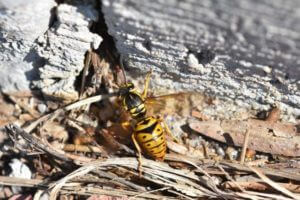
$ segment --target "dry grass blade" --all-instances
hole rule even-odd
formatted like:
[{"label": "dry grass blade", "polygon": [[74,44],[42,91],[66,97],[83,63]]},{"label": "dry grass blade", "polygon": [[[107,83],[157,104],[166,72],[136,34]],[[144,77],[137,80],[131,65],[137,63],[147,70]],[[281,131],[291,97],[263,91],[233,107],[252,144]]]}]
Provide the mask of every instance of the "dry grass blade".
[{"label": "dry grass blade", "polygon": [[132,182],[131,182],[125,178],[120,177],[112,173],[109,173],[102,170],[96,169],[98,170],[94,170],[94,171],[97,175],[102,177],[107,178],[114,181],[115,182],[117,182],[127,186],[130,188],[136,189],[136,190],[144,192],[146,191],[146,188],[142,186],[140,186]]},{"label": "dry grass blade", "polygon": [[259,200],[275,200],[273,199],[280,200],[292,200],[288,198],[286,198],[282,199],[280,196],[276,195],[271,195],[267,194],[259,195],[257,195],[262,193],[249,192],[245,193],[238,192],[236,193],[235,193],[239,198],[236,199],[246,198],[244,199]]},{"label": "dry grass blade", "polygon": [[44,192],[44,190],[37,190],[34,195],[33,200],[40,200]]},{"label": "dry grass blade", "polygon": [[191,198],[178,192],[174,191],[168,191],[179,196],[183,197],[184,199],[193,200],[193,198]]},{"label": "dry grass blade", "polygon": [[[231,189],[236,190],[237,188],[237,184],[241,187],[249,190],[262,191],[270,190],[273,188],[266,183],[262,182],[251,181],[241,182],[236,182],[228,181],[223,184],[225,189]],[[287,189],[292,192],[299,193],[300,193],[300,189],[299,185],[297,185],[289,183],[279,183],[281,186]]]},{"label": "dry grass blade", "polygon": [[[145,169],[144,171],[145,173],[144,178],[147,180],[166,187],[172,187],[173,190],[180,192],[183,194],[193,197],[202,196],[206,196],[215,197],[216,195],[212,192],[204,187],[201,186],[194,182],[193,182],[186,178],[183,178],[179,176],[173,175],[170,173],[163,172],[156,170],[149,169]],[[176,182],[173,181],[176,180]]]},{"label": "dry grass blade", "polygon": [[110,98],[110,97],[118,95],[118,93],[110,93],[112,94],[103,95],[99,95],[87,98],[76,102],[68,105],[62,108],[58,109],[51,113],[45,115],[39,118],[28,126],[24,128],[25,131],[29,133],[37,126],[44,121],[45,121],[49,119],[53,116],[55,116],[65,112],[82,106],[100,101],[100,100]]},{"label": "dry grass blade", "polygon": [[208,181],[209,180],[207,184],[210,188],[220,196],[222,196],[224,198],[232,198],[235,196],[229,193],[226,193],[218,189],[218,188],[214,182],[213,178],[204,170],[200,167],[194,163],[190,161],[186,160],[185,161],[185,162],[190,164],[191,165],[195,167],[202,173],[207,177],[208,177]]},{"label": "dry grass blade", "polygon": [[[198,160],[194,158],[187,157],[187,156],[167,154],[166,156],[166,160],[172,161],[181,162],[188,164],[191,162],[198,165],[202,165],[202,168],[211,169],[215,169],[216,167],[216,161],[208,159],[204,159]],[[300,181],[300,175],[295,173],[292,173],[288,171],[289,170],[285,171],[283,169],[277,170],[279,169],[267,168],[260,168],[260,169],[264,174],[276,177],[285,178],[292,180],[299,181]],[[228,169],[233,170],[239,172],[253,172],[247,166],[236,163],[229,162],[225,160],[219,162],[219,165],[223,167],[224,169]],[[201,172],[202,171],[196,170],[197,171]],[[261,161],[260,159],[259,162]]]},{"label": "dry grass blade", "polygon": [[61,160],[66,161],[72,161],[71,159],[67,158],[64,154],[64,152],[59,151],[55,149],[48,144],[45,144],[41,139],[34,136],[28,133],[17,126],[12,124],[5,126],[5,129],[8,134],[9,135],[13,138],[17,138],[17,136],[20,136],[26,140],[28,144],[29,144],[34,148],[40,151],[45,152]]},{"label": "dry grass blade", "polygon": [[101,195],[107,195],[115,197],[122,197],[126,198],[126,196],[131,196],[140,195],[140,196],[133,198],[136,200],[153,199],[157,200],[158,199],[165,199],[176,200],[179,198],[170,196],[153,194],[147,194],[149,193],[144,194],[140,192],[133,191],[120,189],[111,188],[107,189],[104,189],[96,187],[81,187],[74,189],[74,187],[65,186],[62,190],[61,193],[64,194],[69,194],[86,195],[90,195],[94,194]]},{"label": "dry grass blade", "polygon": [[256,174],[265,182],[271,186],[276,190],[279,191],[284,194],[295,199],[300,199],[300,196],[292,193],[293,192],[288,191],[287,189],[276,183],[270,179],[257,169],[253,167],[249,166],[250,169]]},{"label": "dry grass blade", "polygon": [[[198,184],[199,180],[199,177],[192,173],[188,174],[182,171],[171,168],[164,163],[157,162],[150,160],[143,159],[143,164],[144,168],[143,170],[145,179],[163,186],[164,187],[170,187],[175,190],[193,197],[201,197],[207,196],[214,197],[218,196],[213,192]],[[102,161],[97,161],[86,164],[69,175],[57,182],[53,188],[51,194],[52,197],[56,197],[59,190],[66,182],[77,176],[81,176],[93,170],[93,171],[97,172],[96,169],[108,170],[112,167],[118,168],[123,167],[137,170],[138,166],[138,162],[136,158],[113,158]]]},{"label": "dry grass blade", "polygon": [[247,191],[247,193],[239,193],[239,195],[244,196],[245,194],[248,195],[256,196],[257,198],[255,199],[268,200],[266,199],[272,200],[276,199],[277,200],[293,200],[293,198],[290,198],[286,197],[276,194],[270,194],[266,193],[258,192]]},{"label": "dry grass blade", "polygon": [[[291,173],[282,169],[281,170],[268,168],[260,168],[261,172],[262,170],[264,174],[276,177],[287,178],[291,180],[293,180],[300,181],[300,175],[295,173]],[[248,172],[252,172],[250,168],[249,170],[249,166],[245,166],[237,163],[232,163],[224,161],[222,161],[221,160],[220,165],[225,168],[229,168],[233,170],[240,171]],[[209,166],[214,166],[214,161],[211,165],[210,163]]]},{"label": "dry grass blade", "polygon": [[[20,136],[25,139],[26,142],[33,148],[44,153],[46,153],[57,159],[67,162],[73,162],[75,159],[78,163],[79,161],[84,163],[91,162],[93,159],[86,157],[79,156],[66,153],[65,152],[55,148],[51,145],[45,140],[41,140],[40,138],[36,137],[35,136],[28,133],[17,126],[13,124],[11,124],[4,127],[7,133],[12,139],[13,141],[18,142],[13,139],[18,137],[16,136]],[[23,151],[25,149],[19,149]]]},{"label": "dry grass blade", "polygon": [[154,193],[155,192],[162,191],[172,188],[170,187],[165,187],[161,188],[154,190],[149,191],[138,194],[129,198],[128,199],[128,200],[133,199],[135,199],[137,197],[142,196],[146,194]]},{"label": "dry grass blade", "polygon": [[95,169],[95,166],[93,165],[86,165],[76,170],[70,174],[66,176],[58,181],[50,185],[49,189],[53,188],[52,189],[50,193],[50,200],[54,200],[57,199],[57,194],[58,196],[59,191],[67,182],[73,178],[84,175]]}]

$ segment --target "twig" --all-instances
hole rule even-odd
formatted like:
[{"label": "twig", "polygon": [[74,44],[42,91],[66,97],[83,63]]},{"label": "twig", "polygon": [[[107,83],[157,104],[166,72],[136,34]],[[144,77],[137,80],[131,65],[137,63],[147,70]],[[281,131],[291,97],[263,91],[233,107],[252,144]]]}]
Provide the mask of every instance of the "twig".
[{"label": "twig", "polygon": [[27,187],[34,187],[47,188],[47,184],[43,183],[43,180],[33,179],[29,179],[13,177],[4,176],[0,176],[0,185],[18,186]]},{"label": "twig", "polygon": [[228,198],[231,198],[234,197],[230,194],[228,194],[218,189],[211,176],[204,170],[200,167],[194,163],[187,160],[184,161],[186,162],[197,168],[199,171],[209,178],[209,182],[208,186],[215,192],[220,196]]},{"label": "twig", "polygon": [[245,192],[245,189],[244,189],[240,186],[238,182],[234,181],[232,177],[223,169],[224,168],[219,165],[216,166],[225,174],[226,178],[232,182],[234,186],[235,185],[241,192]]},{"label": "twig", "polygon": [[250,133],[248,129],[246,129],[246,133],[245,134],[243,146],[241,155],[240,159],[240,163],[243,164],[244,164],[246,152],[248,144],[249,139],[249,135]]},{"label": "twig", "polygon": [[287,189],[276,183],[270,179],[257,169],[253,167],[249,166],[248,167],[257,175],[265,182],[271,186],[276,190],[286,195],[295,199],[299,199],[300,197],[300,196],[296,195],[289,191]]},{"label": "twig", "polygon": [[201,144],[203,148],[205,158],[209,159],[209,151],[207,146],[205,142],[203,141],[202,140]]},{"label": "twig", "polygon": [[88,145],[80,145],[68,144],[64,144],[63,149],[64,151],[68,151],[75,152],[73,151],[82,152],[87,152],[102,153],[106,150],[100,146],[99,147]]},{"label": "twig", "polygon": [[80,100],[83,94],[86,80],[86,78],[88,70],[90,67],[91,58],[91,54],[93,53],[91,49],[89,49],[86,55],[85,61],[84,63],[84,67],[82,75],[81,85],[80,90],[79,96]]}]

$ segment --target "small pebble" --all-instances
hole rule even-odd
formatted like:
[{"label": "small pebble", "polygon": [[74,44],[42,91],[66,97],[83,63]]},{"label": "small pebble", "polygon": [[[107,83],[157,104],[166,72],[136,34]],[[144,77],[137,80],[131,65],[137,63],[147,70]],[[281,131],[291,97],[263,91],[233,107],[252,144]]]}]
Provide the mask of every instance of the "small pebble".
[{"label": "small pebble", "polygon": [[216,148],[216,153],[220,156],[224,157],[225,155],[224,149],[222,147],[218,146],[214,147]]},{"label": "small pebble", "polygon": [[[11,174],[10,172],[9,177],[15,177],[20,178],[31,179],[32,173],[29,167],[25,164],[20,161],[21,160],[16,159],[12,159],[9,165],[11,169]],[[12,186],[12,188],[11,188],[14,194],[17,194],[23,191],[22,187],[18,186]]]},{"label": "small pebble", "polygon": [[268,66],[264,66],[263,69],[264,72],[268,74],[272,72],[272,68]]},{"label": "small pebble", "polygon": [[38,107],[38,111],[42,114],[46,112],[47,110],[47,106],[44,104],[38,104],[37,109]]},{"label": "small pebble", "polygon": [[232,147],[228,147],[226,150],[226,155],[228,156],[229,160],[236,160],[238,156],[238,151]]},{"label": "small pebble", "polygon": [[201,73],[204,73],[204,66],[200,63],[199,62],[195,55],[193,53],[189,53],[191,54],[188,54],[187,60],[188,66],[192,69],[196,70]]}]

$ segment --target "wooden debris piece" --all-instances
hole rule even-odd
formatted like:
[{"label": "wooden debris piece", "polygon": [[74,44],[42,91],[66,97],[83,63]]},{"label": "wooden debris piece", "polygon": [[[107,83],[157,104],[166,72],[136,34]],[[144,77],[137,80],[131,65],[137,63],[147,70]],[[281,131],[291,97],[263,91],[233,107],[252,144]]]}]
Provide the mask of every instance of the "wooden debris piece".
[{"label": "wooden debris piece", "polygon": [[188,148],[182,144],[168,140],[167,145],[168,149],[172,150],[172,151],[177,153],[180,154],[186,155],[188,152]]},{"label": "wooden debris piece", "polygon": [[281,113],[280,109],[275,107],[275,108],[272,109],[269,114],[265,120],[272,123],[273,121],[274,123],[277,122],[280,118],[280,113]]},{"label": "wooden debris piece", "polygon": [[285,123],[272,123],[265,121],[250,119],[249,120],[241,121],[236,120],[232,121],[228,120],[220,121],[215,120],[207,121],[202,121],[190,120],[189,123],[190,128],[199,133],[206,136],[221,142],[240,147],[242,147],[244,142],[245,134],[248,129],[249,133],[249,139],[248,148],[258,151],[280,155],[293,157],[300,156],[300,134],[297,130],[295,124]]}]

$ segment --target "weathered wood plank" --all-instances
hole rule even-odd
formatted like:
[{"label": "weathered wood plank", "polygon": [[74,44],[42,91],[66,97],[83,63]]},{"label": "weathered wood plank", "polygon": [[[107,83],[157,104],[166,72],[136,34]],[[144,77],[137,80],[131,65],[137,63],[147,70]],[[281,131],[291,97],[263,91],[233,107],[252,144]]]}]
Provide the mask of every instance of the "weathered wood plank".
[{"label": "weathered wood plank", "polygon": [[226,99],[230,99],[236,102],[237,107],[245,107],[254,108],[259,110],[268,109],[269,105],[278,103],[283,111],[287,120],[289,115],[294,116],[300,115],[300,22],[300,2],[295,0],[275,0],[271,1],[263,0],[234,0],[230,1],[214,0],[190,0],[186,1],[166,0],[147,1],[129,0],[103,0],[102,10],[111,35],[115,38],[118,49],[126,60],[129,68],[137,71],[139,75],[152,68],[162,77],[154,80],[156,88],[169,88],[177,90],[200,91]]},{"label": "weathered wood plank", "polygon": [[1,81],[0,86],[0,91],[13,92],[28,90],[34,87],[42,90],[45,94],[69,99],[77,99],[78,95],[74,85],[76,78],[80,73],[83,68],[85,55],[90,48],[98,48],[102,40],[98,34],[92,33],[89,29],[94,21],[98,21],[98,11],[96,10],[95,1],[90,1],[86,2],[76,1],[57,5],[54,0],[46,0],[42,2],[35,0],[30,0],[25,3],[21,0],[9,1],[0,2],[0,67],[1,71],[0,76]]}]

